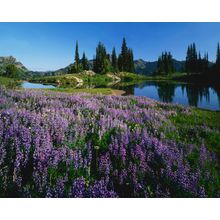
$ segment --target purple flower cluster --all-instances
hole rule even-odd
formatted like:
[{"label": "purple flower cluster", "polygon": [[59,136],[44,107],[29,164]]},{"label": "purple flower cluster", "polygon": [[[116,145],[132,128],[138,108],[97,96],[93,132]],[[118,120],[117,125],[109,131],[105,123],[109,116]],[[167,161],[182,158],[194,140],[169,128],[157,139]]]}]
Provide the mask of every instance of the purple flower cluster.
[{"label": "purple flower cluster", "polygon": [[[7,197],[104,197],[108,198],[115,197],[203,197],[220,195],[218,189],[214,190],[212,195],[206,194],[211,182],[215,185],[215,180],[209,171],[208,167],[216,163],[216,158],[203,145],[199,148],[193,145],[181,144],[164,139],[160,129],[165,123],[175,130],[169,120],[170,116],[176,114],[174,106],[166,104],[163,109],[159,107],[160,103],[146,98],[138,97],[90,96],[86,94],[78,94],[74,95],[39,91],[16,91],[0,89],[0,197]],[[184,114],[190,114],[190,109],[180,106],[175,107]]]}]

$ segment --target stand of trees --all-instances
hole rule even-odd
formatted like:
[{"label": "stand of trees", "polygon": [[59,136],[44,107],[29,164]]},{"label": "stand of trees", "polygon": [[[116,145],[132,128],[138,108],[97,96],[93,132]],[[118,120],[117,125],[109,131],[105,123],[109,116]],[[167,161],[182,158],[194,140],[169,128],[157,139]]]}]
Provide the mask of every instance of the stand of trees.
[{"label": "stand of trees", "polygon": [[186,72],[189,73],[203,73],[207,72],[208,68],[209,61],[208,60],[208,53],[205,53],[203,58],[201,58],[201,56],[200,51],[198,55],[197,53],[196,46],[194,42],[193,44],[189,45],[187,51],[185,66]]},{"label": "stand of trees", "polygon": [[220,72],[220,46],[218,42],[217,48],[216,59],[215,68],[217,72]]},{"label": "stand of trees", "polygon": [[173,60],[172,56],[170,52],[163,52],[161,56],[158,59],[157,65],[157,69],[156,73],[160,75],[166,75],[174,72],[175,71],[174,67]]},{"label": "stand of trees", "polygon": [[181,80],[188,82],[199,83],[206,84],[210,84],[214,85],[219,86],[220,78],[220,47],[218,43],[217,47],[216,60],[214,64],[210,65],[209,66],[208,56],[207,52],[202,59],[200,53],[197,55],[195,44],[193,44],[188,47],[186,61],[186,70],[188,74],[188,76],[184,76],[179,78]]},{"label": "stand of trees", "polygon": [[106,51],[105,45],[100,42],[99,42],[97,47],[96,49],[96,53],[95,57],[93,61],[93,71],[97,73],[103,74],[109,71],[110,71],[110,58]]},{"label": "stand of trees", "polygon": [[[99,42],[96,48],[96,53],[93,59],[93,68],[92,66],[93,71],[100,74],[104,74],[108,72],[117,72],[121,71],[130,72],[134,72],[134,62],[133,53],[132,49],[127,47],[126,41],[124,37],[123,40],[121,48],[121,52],[117,58],[117,56],[115,46],[112,50],[112,54],[107,53],[106,47],[103,43]],[[83,52],[82,59],[79,58],[79,51],[78,40],[76,43],[75,52],[75,56],[74,63],[69,70],[69,73],[78,73],[84,70],[89,70],[89,62],[85,54],[85,52]]]},{"label": "stand of trees", "polygon": [[71,73],[79,73],[84,70],[89,70],[89,62],[86,56],[85,52],[84,51],[82,57],[80,60],[79,51],[78,41],[76,41],[75,52],[74,64],[71,66],[68,72]]},{"label": "stand of trees", "polygon": [[124,37],[123,40],[121,49],[121,53],[119,54],[118,61],[118,65],[119,71],[132,72],[134,72],[134,64],[133,53],[132,49],[127,47],[126,41]]}]

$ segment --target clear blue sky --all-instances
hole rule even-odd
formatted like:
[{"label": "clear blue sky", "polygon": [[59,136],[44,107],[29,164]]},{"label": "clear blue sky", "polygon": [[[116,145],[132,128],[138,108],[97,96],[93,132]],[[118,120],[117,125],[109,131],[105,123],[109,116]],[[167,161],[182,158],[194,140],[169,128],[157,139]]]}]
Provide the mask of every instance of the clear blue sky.
[{"label": "clear blue sky", "polygon": [[186,51],[187,47],[190,43],[195,42],[198,50],[200,50],[202,54],[207,51],[209,55],[210,60],[215,60],[217,42],[220,41],[220,23],[0,23],[0,56],[7,56],[11,55],[15,57],[20,61],[28,68],[32,70],[53,70],[64,67],[73,62],[74,58],[75,43],[77,39],[79,43],[79,51],[81,56],[84,50],[88,58],[91,59],[95,53],[96,44],[101,40],[106,46],[109,53],[115,45],[117,53],[119,53],[123,36],[126,38],[128,46],[133,49],[135,59],[141,58],[145,60],[152,61],[156,60],[162,51],[166,50],[171,52],[176,59],[181,60],[185,59]]}]

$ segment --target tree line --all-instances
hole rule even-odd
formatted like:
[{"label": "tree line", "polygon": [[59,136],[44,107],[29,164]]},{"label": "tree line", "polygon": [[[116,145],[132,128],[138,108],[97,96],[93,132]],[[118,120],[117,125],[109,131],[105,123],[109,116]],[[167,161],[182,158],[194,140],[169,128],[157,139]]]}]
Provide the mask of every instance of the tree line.
[{"label": "tree line", "polygon": [[[182,71],[187,73],[190,74],[201,74],[211,72],[220,72],[220,47],[218,42],[217,49],[216,61],[213,66],[210,66],[209,63],[208,52],[204,53],[203,57],[202,57],[200,52],[197,52],[196,46],[194,42],[188,46],[187,50],[185,63],[184,67]],[[163,52],[161,56],[159,56],[157,63],[157,70],[154,72],[159,75],[164,75],[171,74],[176,71],[174,65],[174,60],[171,54],[171,52]]]},{"label": "tree line", "polygon": [[[93,59],[92,66],[92,70],[97,73],[102,74],[104,74],[108,72],[123,72],[121,71],[130,72],[134,72],[134,61],[133,50],[127,46],[126,40],[127,39],[123,38],[120,54],[117,56],[115,47],[113,47],[111,54],[108,53],[104,44],[100,42],[98,44],[96,48],[96,53]],[[70,73],[78,73],[84,70],[89,70],[91,65],[88,60],[84,51],[81,60],[79,56],[79,51],[78,40],[76,43],[74,65],[71,66],[69,70]]]}]

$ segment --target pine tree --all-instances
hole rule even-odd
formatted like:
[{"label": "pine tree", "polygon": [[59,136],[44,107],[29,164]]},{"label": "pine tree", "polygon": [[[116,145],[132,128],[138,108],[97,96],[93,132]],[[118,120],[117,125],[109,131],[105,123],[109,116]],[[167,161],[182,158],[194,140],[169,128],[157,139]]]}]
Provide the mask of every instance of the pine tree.
[{"label": "pine tree", "polygon": [[123,39],[121,50],[121,52],[118,58],[118,67],[119,71],[134,72],[134,62],[133,53],[132,49],[127,47],[126,41],[124,37]]},{"label": "pine tree", "polygon": [[79,58],[78,45],[78,41],[76,41],[75,55],[75,69],[78,74],[80,68],[79,67],[80,59]]},{"label": "pine tree", "polygon": [[118,59],[118,67],[119,71],[122,71],[122,58],[121,54],[119,54]]},{"label": "pine tree", "polygon": [[105,46],[100,42],[99,42],[97,47],[96,50],[96,56],[95,56],[93,68],[94,72],[99,73],[103,73],[101,74],[105,73],[106,67],[105,69],[107,61],[105,60],[108,60],[108,56],[107,55]]},{"label": "pine tree", "polygon": [[170,52],[162,52],[162,55],[158,58],[157,67],[157,73],[160,74],[164,74],[166,75],[174,72],[174,69],[173,60],[172,56]]},{"label": "pine tree", "polygon": [[196,48],[196,46],[194,42],[193,44],[189,45],[187,51],[185,66],[187,73],[197,73],[198,71],[198,58]]},{"label": "pine tree", "polygon": [[125,38],[123,38],[123,40],[121,50],[122,67],[121,71],[127,71],[128,67],[127,68],[128,62],[128,50]]},{"label": "pine tree", "polygon": [[188,46],[187,51],[186,59],[185,64],[185,69],[188,74],[190,71],[190,46]]},{"label": "pine tree", "polygon": [[83,70],[89,70],[89,66],[87,57],[86,56],[84,51],[83,54],[81,61]]},{"label": "pine tree", "polygon": [[118,72],[117,57],[115,47],[114,47],[112,51],[111,60],[112,69],[114,72]]},{"label": "pine tree", "polygon": [[198,68],[197,61],[198,63],[197,54],[196,47],[195,43],[193,43],[192,48],[192,71],[194,72],[198,72]]},{"label": "pine tree", "polygon": [[134,64],[133,53],[132,49],[129,48],[127,54],[127,68],[126,68],[128,72],[134,72]]},{"label": "pine tree", "polygon": [[203,71],[202,72],[206,73],[208,70],[209,66],[208,53],[206,53],[204,54],[203,63]]}]

